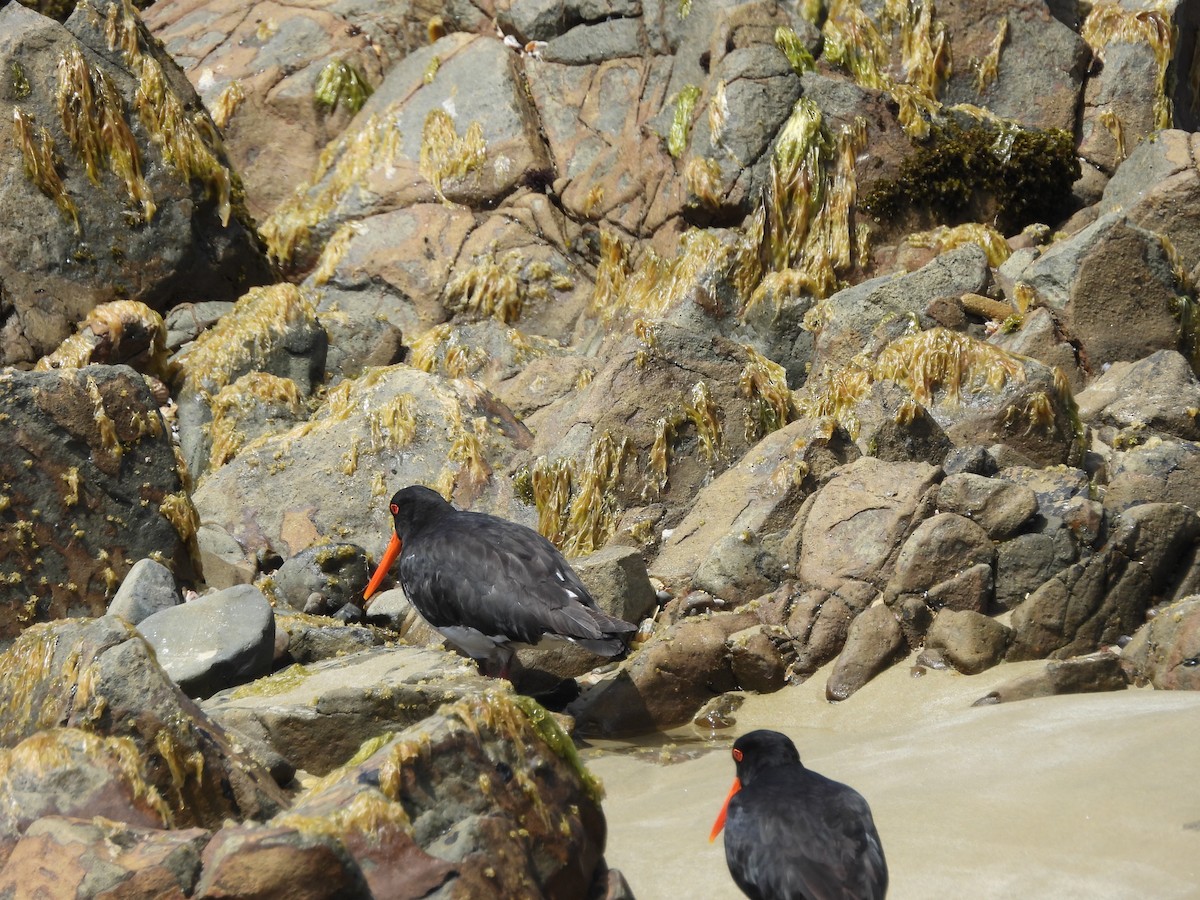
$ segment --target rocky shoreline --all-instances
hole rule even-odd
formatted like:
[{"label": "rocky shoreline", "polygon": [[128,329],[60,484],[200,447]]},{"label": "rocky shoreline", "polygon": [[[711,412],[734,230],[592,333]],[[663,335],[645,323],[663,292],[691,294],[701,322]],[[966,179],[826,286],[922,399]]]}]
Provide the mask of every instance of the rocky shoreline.
[{"label": "rocky shoreline", "polygon": [[[0,642],[1,892],[36,883],[55,896],[230,896],[259,882],[287,896],[648,897],[605,863],[606,807],[573,742],[645,735],[692,724],[714,742],[743,729],[739,711],[813,692],[843,705],[898,667],[987,678],[982,706],[1066,693],[1200,688],[1200,174],[1195,163],[1197,14],[1189,3],[952,3],[589,0],[283,7],[218,0],[162,0],[149,7],[93,2],[0,10],[0,209]],[[386,497],[419,482],[457,503],[536,527],[566,553],[605,611],[641,626],[628,658],[610,666],[580,650],[523,651],[511,687],[447,652],[397,588],[362,612],[362,588],[391,531]]]}]

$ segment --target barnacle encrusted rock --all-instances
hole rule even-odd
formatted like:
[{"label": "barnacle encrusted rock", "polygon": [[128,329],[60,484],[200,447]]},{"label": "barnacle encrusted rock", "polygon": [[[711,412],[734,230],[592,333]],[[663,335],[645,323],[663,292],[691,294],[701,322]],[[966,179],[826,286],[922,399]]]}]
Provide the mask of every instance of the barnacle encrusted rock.
[{"label": "barnacle encrusted rock", "polygon": [[7,449],[0,457],[0,508],[6,513],[0,531],[0,637],[11,638],[29,623],[84,612],[99,616],[131,565],[142,557],[153,557],[173,568],[177,578],[185,582],[196,577],[190,547],[198,523],[178,468],[170,437],[144,378],[128,367],[90,366],[46,372],[0,371],[0,440]]}]

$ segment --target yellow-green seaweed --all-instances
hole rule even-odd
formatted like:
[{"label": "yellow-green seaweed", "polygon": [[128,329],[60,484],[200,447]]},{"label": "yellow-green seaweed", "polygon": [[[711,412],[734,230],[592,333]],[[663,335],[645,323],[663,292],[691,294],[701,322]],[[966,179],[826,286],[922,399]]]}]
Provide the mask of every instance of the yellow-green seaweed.
[{"label": "yellow-green seaweed", "polygon": [[352,115],[359,111],[373,92],[373,89],[359,70],[354,66],[343,59],[332,59],[320,71],[314,91],[314,103],[331,113],[341,105]]}]

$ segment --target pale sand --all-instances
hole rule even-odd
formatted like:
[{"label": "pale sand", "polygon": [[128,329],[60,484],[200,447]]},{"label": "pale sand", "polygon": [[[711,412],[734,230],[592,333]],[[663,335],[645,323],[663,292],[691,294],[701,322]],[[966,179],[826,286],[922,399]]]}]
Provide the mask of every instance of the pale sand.
[{"label": "pale sand", "polygon": [[[823,699],[826,672],[774,695],[752,697],[738,714],[735,734],[761,727],[783,730],[796,741],[806,765],[857,788],[870,801],[889,863],[892,900],[924,898],[1200,898],[1200,693],[1143,690],[1049,698],[975,708],[969,704],[1003,681],[1043,664],[1004,665],[970,678],[938,671],[914,680],[908,664],[895,667],[843,703],[832,706]],[[619,754],[589,755],[589,767],[605,781],[609,865],[624,872],[638,900],[741,898],[725,867],[721,840],[709,845],[707,834],[734,775],[726,737],[697,759],[664,766]]]}]

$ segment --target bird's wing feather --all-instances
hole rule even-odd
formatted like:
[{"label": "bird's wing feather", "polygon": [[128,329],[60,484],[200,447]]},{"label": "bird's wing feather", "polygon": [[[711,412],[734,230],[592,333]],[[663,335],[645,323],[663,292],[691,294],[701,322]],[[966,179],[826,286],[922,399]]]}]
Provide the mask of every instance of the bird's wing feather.
[{"label": "bird's wing feather", "polygon": [[732,876],[748,896],[786,900],[876,900],[885,896],[888,876],[886,865],[867,802],[853,789],[809,771],[804,792],[798,795],[764,777],[732,798],[726,824],[726,854]]},{"label": "bird's wing feather", "polygon": [[[401,581],[412,602],[433,626],[469,623],[485,634],[505,635],[517,642],[536,643],[543,634],[552,633],[580,639],[599,640],[634,631],[636,627],[600,612],[583,584],[546,539],[528,528],[493,518],[464,512],[413,541],[413,550],[402,553],[400,564]],[[471,520],[485,518],[486,530]]]}]

